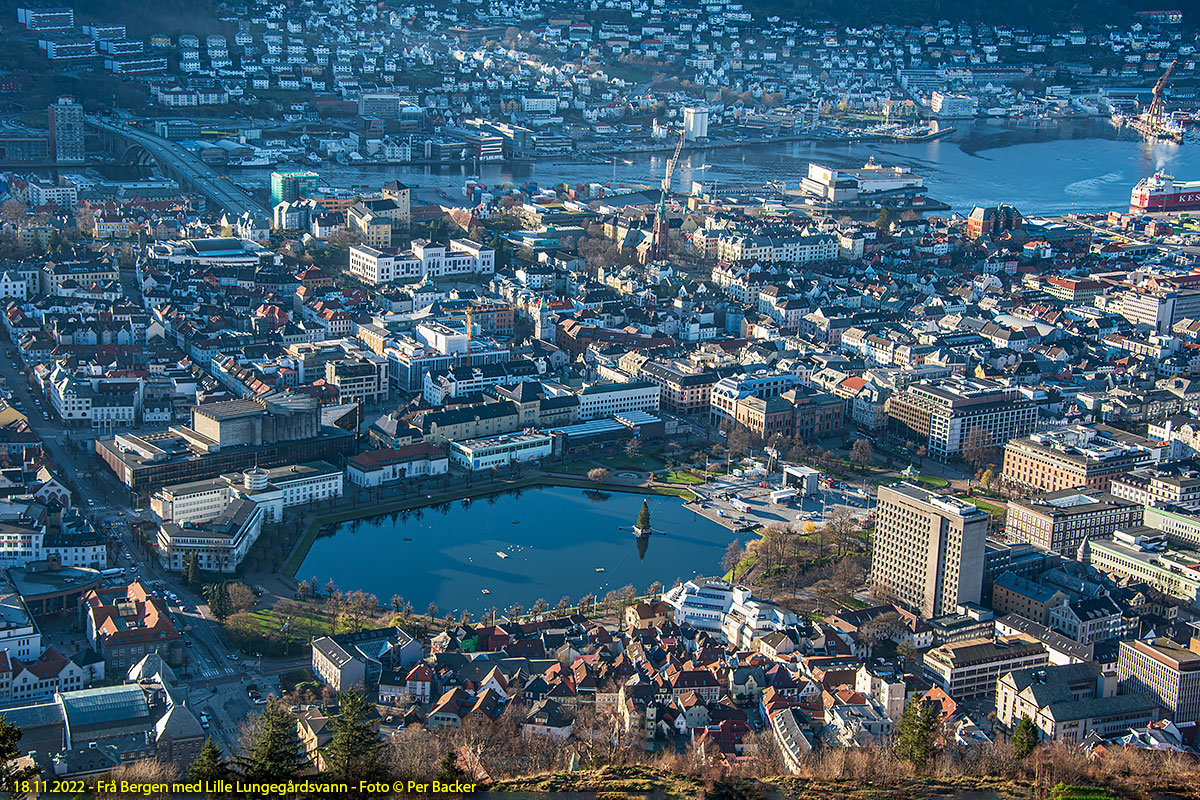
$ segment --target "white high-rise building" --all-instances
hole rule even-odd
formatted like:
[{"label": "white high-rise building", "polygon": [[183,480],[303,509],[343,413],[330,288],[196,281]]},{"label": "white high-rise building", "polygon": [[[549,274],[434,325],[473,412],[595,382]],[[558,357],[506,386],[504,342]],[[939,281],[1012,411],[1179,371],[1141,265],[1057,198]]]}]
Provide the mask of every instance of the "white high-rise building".
[{"label": "white high-rise building", "polygon": [[683,127],[685,140],[690,141],[706,140],[708,136],[708,109],[700,107],[685,107],[683,111]]}]

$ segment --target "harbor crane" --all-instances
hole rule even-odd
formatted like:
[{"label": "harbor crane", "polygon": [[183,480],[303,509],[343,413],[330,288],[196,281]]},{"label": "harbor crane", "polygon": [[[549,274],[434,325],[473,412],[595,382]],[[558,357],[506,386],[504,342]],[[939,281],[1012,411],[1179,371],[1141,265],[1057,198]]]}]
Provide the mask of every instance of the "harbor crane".
[{"label": "harbor crane", "polygon": [[1164,140],[1182,143],[1182,131],[1165,117],[1164,94],[1167,83],[1173,73],[1177,62],[1174,59],[1152,89],[1152,101],[1146,111],[1130,121],[1130,127],[1138,131],[1147,140]]}]

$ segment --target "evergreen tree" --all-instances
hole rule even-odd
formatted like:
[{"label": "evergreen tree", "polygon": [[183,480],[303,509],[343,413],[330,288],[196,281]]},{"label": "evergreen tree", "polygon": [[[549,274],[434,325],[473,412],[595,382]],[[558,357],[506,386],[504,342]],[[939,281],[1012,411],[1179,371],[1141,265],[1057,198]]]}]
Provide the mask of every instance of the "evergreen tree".
[{"label": "evergreen tree", "polygon": [[228,606],[227,587],[224,581],[223,583],[210,584],[206,585],[204,592],[207,603],[213,616],[219,620],[224,620],[228,615]]},{"label": "evergreen tree", "polygon": [[636,526],[642,530],[646,530],[650,529],[651,525],[650,513],[648,507],[647,501],[644,499],[637,517]]},{"label": "evergreen tree", "polygon": [[32,764],[18,767],[14,759],[26,754],[18,748],[18,744],[22,737],[21,729],[8,723],[5,716],[0,715],[0,785],[8,792],[10,797],[17,800],[26,794],[20,790],[19,782],[37,778],[39,774],[38,768]]},{"label": "evergreen tree", "polygon": [[938,720],[937,707],[931,703],[925,703],[914,697],[907,704],[899,720],[894,748],[894,753],[898,758],[908,761],[919,769],[926,765],[932,758],[935,746]]},{"label": "evergreen tree", "polygon": [[1039,740],[1037,729],[1028,716],[1023,716],[1015,727],[1011,742],[1014,760],[1023,760],[1030,755],[1037,745]]},{"label": "evergreen tree", "polygon": [[214,781],[227,778],[230,774],[230,768],[213,740],[210,736],[205,742],[198,755],[188,768],[187,777],[188,782]]},{"label": "evergreen tree", "polygon": [[383,745],[372,726],[370,719],[372,708],[361,691],[351,689],[340,696],[340,713],[329,722],[332,732],[330,741],[323,753],[326,772],[336,781],[354,783],[360,780],[373,780],[384,776],[381,767],[383,760],[382,751]]},{"label": "evergreen tree", "polygon": [[442,783],[453,783],[466,777],[466,772],[457,764],[457,753],[451,749],[443,758],[439,765],[439,770],[437,776],[437,780]]},{"label": "evergreen tree", "polygon": [[889,210],[886,206],[881,208],[880,213],[875,224],[877,231],[882,232],[887,232],[890,227],[890,214]]},{"label": "evergreen tree", "polygon": [[234,760],[240,776],[249,781],[284,781],[298,777],[309,767],[298,736],[295,720],[287,714],[278,700],[270,697],[260,716],[248,730],[240,742],[242,754]]},{"label": "evergreen tree", "polygon": [[185,561],[183,577],[186,583],[190,586],[195,586],[199,581],[199,570],[197,554],[193,551],[187,557]]}]

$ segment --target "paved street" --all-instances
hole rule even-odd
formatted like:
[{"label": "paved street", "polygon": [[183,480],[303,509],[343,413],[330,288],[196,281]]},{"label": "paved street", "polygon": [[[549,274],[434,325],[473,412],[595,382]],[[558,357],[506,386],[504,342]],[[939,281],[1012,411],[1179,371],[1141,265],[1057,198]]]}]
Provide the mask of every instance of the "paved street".
[{"label": "paved street", "polygon": [[[149,518],[149,510],[133,508],[132,497],[98,461],[91,450],[94,439],[90,431],[69,430],[53,414],[44,398],[36,398],[20,365],[8,357],[0,360],[0,376],[44,443],[47,455],[57,466],[63,479],[76,489],[76,498],[109,537],[110,565],[124,567],[163,597],[168,589],[178,597],[182,605],[170,605],[168,610],[187,643],[184,665],[176,671],[191,693],[192,708],[209,713],[212,735],[227,752],[232,752],[239,724],[249,716],[254,706],[248,699],[245,688],[252,683],[258,686],[263,695],[280,694],[278,674],[308,664],[308,657],[264,661],[237,654],[237,662],[229,658],[236,653],[222,635],[220,624],[212,618],[202,596],[185,588],[180,578],[161,569],[153,557],[143,552],[133,537],[130,522],[140,518]],[[83,633],[74,617],[48,624],[49,640],[69,655],[83,646]],[[4,336],[4,347],[11,346]]]}]

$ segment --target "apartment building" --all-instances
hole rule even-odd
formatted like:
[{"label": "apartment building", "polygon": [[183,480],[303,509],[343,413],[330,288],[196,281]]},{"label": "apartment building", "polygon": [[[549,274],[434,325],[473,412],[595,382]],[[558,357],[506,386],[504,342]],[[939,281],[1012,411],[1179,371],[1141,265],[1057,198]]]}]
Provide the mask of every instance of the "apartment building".
[{"label": "apartment building", "polygon": [[711,404],[711,391],[718,378],[714,372],[691,365],[686,368],[678,364],[653,361],[644,363],[641,367],[639,377],[658,385],[660,392],[660,408],[664,409],[676,414],[688,415],[708,412]]},{"label": "apartment building", "polygon": [[998,677],[1013,671],[1047,666],[1048,653],[1041,643],[1031,637],[1019,634],[1012,636],[1000,637],[994,640],[983,638],[939,646],[925,653],[923,660],[925,676],[957,701],[988,697],[996,693]]},{"label": "apartment building", "polygon": [[1117,439],[1116,435],[1130,436],[1115,430],[1111,439],[1105,426],[1090,427],[1077,425],[1012,440],[1004,448],[1002,476],[1006,481],[1043,491],[1056,491],[1077,487],[1107,491],[1113,477],[1149,463],[1154,458],[1151,450]]},{"label": "apartment building", "polygon": [[325,363],[325,383],[338,389],[338,400],[343,403],[356,402],[372,404],[387,400],[391,389],[388,377],[388,360],[368,353],[356,355]]},{"label": "apartment building", "polygon": [[1087,645],[1116,638],[1125,632],[1122,610],[1110,597],[1105,596],[1078,600],[1062,604],[1050,611],[1050,628],[1083,645]]},{"label": "apartment building", "polygon": [[1022,541],[1073,558],[1085,538],[1107,536],[1119,529],[1142,525],[1143,505],[1096,489],[1067,489],[1061,491],[1046,493],[1027,499],[1016,499],[1008,501],[1007,526],[1007,538],[1012,541]]},{"label": "apartment building", "polygon": [[713,385],[710,393],[711,423],[718,426],[723,420],[736,418],[738,400],[752,397],[764,400],[780,397],[784,392],[800,384],[800,380],[795,374],[769,371],[723,378]]},{"label": "apartment building", "polygon": [[409,667],[421,660],[424,654],[422,644],[398,626],[320,637],[314,640],[312,646],[312,671],[323,681],[336,691],[340,692],[356,687],[372,693],[378,688],[384,670],[397,670]]},{"label": "apartment building", "polygon": [[1069,601],[1070,597],[1060,589],[1031,581],[1012,572],[1005,572],[994,580],[992,586],[992,608],[997,615],[1017,614],[1044,626],[1049,626],[1051,610]]},{"label": "apartment building", "polygon": [[892,592],[900,602],[927,619],[955,613],[960,605],[980,602],[984,566],[984,552],[988,526],[988,514],[959,499],[933,493],[906,482],[879,488],[876,510],[875,546],[870,582]]},{"label": "apartment building", "polygon": [[1127,640],[1120,642],[1116,669],[1117,679],[1123,693],[1137,693],[1151,695],[1162,709],[1177,723],[1200,721],[1200,643],[1194,637],[1187,648],[1164,637],[1151,640]]},{"label": "apartment building", "polygon": [[1153,328],[1156,333],[1163,334],[1169,333],[1173,325],[1181,319],[1200,317],[1200,291],[1192,290],[1167,291],[1163,290],[1149,291],[1131,290],[1122,294],[1115,310],[1135,325],[1145,325]]},{"label": "apartment building", "polygon": [[996,446],[1029,433],[1036,423],[1038,411],[1032,401],[1015,388],[987,379],[946,379],[911,384],[891,395],[885,405],[892,429],[901,436],[913,438],[927,447],[929,456],[939,460],[959,459],[972,430],[981,429],[987,434],[987,441]]}]

